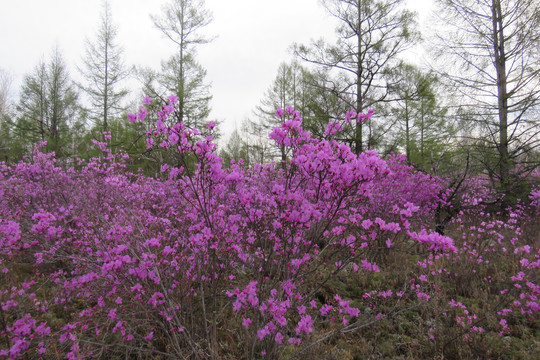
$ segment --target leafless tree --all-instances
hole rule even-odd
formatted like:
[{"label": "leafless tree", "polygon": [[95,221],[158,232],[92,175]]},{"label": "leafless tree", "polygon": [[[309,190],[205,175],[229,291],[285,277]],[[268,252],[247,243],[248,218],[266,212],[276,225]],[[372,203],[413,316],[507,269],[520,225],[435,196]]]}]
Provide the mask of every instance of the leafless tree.
[{"label": "leafless tree", "polygon": [[480,157],[487,171],[500,186],[502,193],[510,194],[514,176],[522,176],[539,165],[537,161],[531,160],[531,156],[540,146],[540,123],[538,117],[538,108],[540,104],[540,3],[536,0],[438,0],[437,20],[441,25],[435,39],[440,54],[457,66],[446,65],[441,72],[452,84],[463,100],[463,105],[467,110],[462,113],[477,124],[476,144],[484,144],[484,149],[490,149],[495,161],[491,161],[488,150]]},{"label": "leafless tree", "polygon": [[90,113],[93,119],[99,124],[102,131],[108,131],[110,120],[125,110],[125,106],[122,103],[128,92],[127,90],[118,88],[121,82],[128,76],[128,72],[122,60],[122,49],[116,44],[117,29],[112,22],[111,8],[106,0],[103,5],[103,12],[101,16],[101,23],[94,42],[86,40],[86,51],[83,60],[83,69],[80,70],[86,81],[86,84],[79,84],[79,86],[89,97],[91,101],[91,105]]},{"label": "leafless tree", "polygon": [[[208,85],[203,82],[207,72],[196,60],[196,47],[213,40],[202,34],[200,30],[210,24],[213,19],[211,12],[205,8],[205,0],[172,0],[163,7],[161,16],[152,16],[153,23],[164,35],[176,45],[177,51],[169,60],[162,63],[162,75],[155,77],[161,84],[165,91],[174,92],[178,98],[176,122],[186,122],[193,126],[198,126],[197,122],[202,120],[208,116],[210,111],[209,104],[211,97]],[[156,96],[164,96],[163,91],[157,90],[155,85],[147,82],[145,87]]]},{"label": "leafless tree", "polygon": [[[385,69],[399,62],[398,55],[414,43],[418,36],[415,30],[415,14],[403,8],[404,0],[321,0],[324,6],[330,14],[339,20],[339,24],[336,30],[338,37],[337,43],[332,45],[323,40],[316,41],[309,46],[295,44],[293,48],[296,55],[301,59],[316,65],[335,70],[339,73],[337,81],[328,81],[328,90],[338,94],[350,107],[344,111],[353,109],[358,113],[385,99],[387,95],[383,74]],[[365,147],[362,123],[356,125],[353,137],[356,152],[362,152]],[[367,148],[371,147],[370,142],[373,136],[368,136]]]}]

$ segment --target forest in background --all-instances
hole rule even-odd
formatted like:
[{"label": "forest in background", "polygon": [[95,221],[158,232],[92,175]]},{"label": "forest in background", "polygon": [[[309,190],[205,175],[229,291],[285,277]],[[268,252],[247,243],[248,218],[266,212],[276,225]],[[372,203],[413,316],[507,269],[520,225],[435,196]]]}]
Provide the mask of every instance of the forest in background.
[{"label": "forest in background", "polygon": [[[430,33],[419,34],[416,15],[405,7],[404,1],[322,1],[321,5],[338,20],[337,41],[332,43],[325,39],[314,40],[311,44],[291,44],[290,49],[296,59],[289,63],[282,63],[260,104],[253,104],[253,115],[227,138],[220,140],[222,157],[226,160],[243,158],[247,163],[266,163],[287,157],[267,139],[273,127],[281,125],[274,115],[277,109],[291,105],[301,113],[304,127],[320,138],[329,122],[344,118],[347,112],[363,113],[372,108],[376,114],[370,121],[347,128],[341,140],[359,152],[369,149],[386,156],[392,153],[406,153],[408,161],[419,169],[439,175],[446,175],[468,163],[472,172],[485,174],[507,194],[510,186],[525,178],[538,167],[540,70],[538,8],[534,1],[506,2],[436,1],[436,24]],[[146,153],[142,132],[147,129],[128,127],[127,114],[137,108],[128,94],[165,100],[171,93],[179,97],[177,121],[184,121],[188,126],[202,127],[208,122],[212,97],[211,88],[205,81],[206,70],[197,62],[197,47],[211,45],[212,39],[201,35],[201,30],[212,21],[212,13],[199,1],[174,1],[162,9],[162,13],[152,16],[156,29],[165,35],[177,52],[171,58],[163,60],[161,70],[126,65],[109,5],[104,3],[98,32],[87,39],[86,50],[78,64],[66,64],[57,48],[25,77],[17,99],[13,99],[8,71],[1,71],[0,102],[0,148],[2,161],[15,162],[32,153],[35,142],[48,141],[47,149],[55,152],[59,158],[87,158],[96,154],[90,139],[101,139],[103,131],[111,131],[113,151],[122,149],[141,161],[137,164],[147,169],[158,169],[160,165]],[[430,64],[410,63],[407,52],[421,46],[430,56]],[[76,69],[82,76],[82,83],[73,83],[69,74]],[[138,79],[139,88],[126,88],[129,79]]]}]

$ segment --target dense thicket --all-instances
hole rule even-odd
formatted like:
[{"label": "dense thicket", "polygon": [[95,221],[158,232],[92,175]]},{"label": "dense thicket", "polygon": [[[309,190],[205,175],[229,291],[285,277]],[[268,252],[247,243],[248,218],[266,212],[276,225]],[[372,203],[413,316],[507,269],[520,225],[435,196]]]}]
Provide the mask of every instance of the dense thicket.
[{"label": "dense thicket", "polygon": [[[481,203],[497,196],[483,178],[468,179],[468,191],[458,194],[461,211],[445,229],[455,240],[435,232],[434,218],[441,205],[452,206],[456,200],[445,180],[414,171],[399,155],[386,161],[370,150],[357,155],[335,139],[345,124],[338,122],[329,123],[323,139],[314,138],[302,128],[302,120],[292,107],[277,110],[283,124],[269,135],[277,145],[287,148],[288,159],[278,166],[259,164],[248,167],[240,161],[225,169],[211,137],[214,122],[209,124],[207,137],[181,123],[168,127],[163,124],[174,115],[174,95],[161,109],[146,139],[148,150],[168,153],[170,161],[161,165],[161,174],[151,178],[126,171],[127,154],[112,155],[105,142],[93,142],[106,157],[75,161],[69,168],[58,167],[54,155],[35,151],[30,161],[0,167],[0,258],[2,266],[1,321],[4,327],[0,355],[10,358],[35,358],[61,355],[71,359],[126,356],[140,358],[311,358],[416,356],[476,357],[485,350],[490,357],[532,358],[539,351],[534,335],[539,310],[537,276],[540,260],[537,245],[539,190],[530,193],[531,204],[511,209],[505,222],[499,213],[493,214]],[[129,117],[140,123],[154,104],[146,98],[147,106]],[[403,344],[396,347],[380,337],[388,337]]]}]

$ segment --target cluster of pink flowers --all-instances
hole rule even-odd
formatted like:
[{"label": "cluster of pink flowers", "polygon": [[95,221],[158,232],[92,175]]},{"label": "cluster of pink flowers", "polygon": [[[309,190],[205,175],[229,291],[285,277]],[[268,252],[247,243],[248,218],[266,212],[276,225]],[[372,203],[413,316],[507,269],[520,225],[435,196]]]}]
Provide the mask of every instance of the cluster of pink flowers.
[{"label": "cluster of pink flowers", "polygon": [[531,205],[535,207],[539,210],[540,210],[540,188],[536,188],[538,189],[533,190],[530,195]]},{"label": "cluster of pink flowers", "polygon": [[[148,150],[168,152],[170,163],[159,164],[160,174],[152,178],[128,172],[125,154],[112,155],[104,143],[95,143],[107,154],[89,161],[79,160],[67,169],[57,166],[53,155],[35,151],[32,161],[12,165],[0,164],[0,256],[4,285],[0,293],[1,309],[9,315],[1,356],[12,358],[50,356],[57,350],[70,359],[90,358],[98,352],[101,342],[120,355],[132,348],[147,354],[157,353],[160,339],[167,339],[169,356],[183,357],[194,351],[212,354],[223,323],[228,321],[232,336],[251,354],[277,354],[289,345],[299,349],[316,340],[318,329],[337,325],[351,330],[365,321],[384,319],[387,313],[379,304],[429,301],[438,290],[433,281],[441,272],[434,257],[452,256],[460,251],[452,239],[427,229],[442,184],[438,179],[416,172],[396,156],[387,161],[371,150],[355,156],[349,147],[331,138],[342,129],[340,124],[329,124],[327,139],[316,139],[303,129],[301,116],[290,106],[275,115],[288,118],[269,135],[278,145],[289,147],[291,158],[284,164],[258,164],[248,168],[238,161],[226,169],[212,140],[213,122],[202,133],[181,123],[169,124],[178,98],[171,96],[168,103],[153,111],[154,100],[146,96],[138,114],[129,114],[128,121],[148,124],[148,119],[156,119],[146,130]],[[421,284],[407,284],[401,289],[375,289],[353,303],[341,293],[329,299],[316,295],[320,285],[351,271],[357,276],[371,276],[385,269],[380,262],[389,252],[411,249],[411,243],[425,255],[417,268],[430,276],[421,275]],[[537,313],[536,296],[538,288],[527,276],[518,276],[514,283],[528,288],[520,308]],[[66,312],[65,322],[45,320],[52,309]],[[20,262],[33,269],[28,275],[10,277]],[[532,251],[525,255],[527,271],[536,260]],[[346,115],[363,122],[373,113]],[[45,297],[40,290],[44,285],[49,289]]]}]

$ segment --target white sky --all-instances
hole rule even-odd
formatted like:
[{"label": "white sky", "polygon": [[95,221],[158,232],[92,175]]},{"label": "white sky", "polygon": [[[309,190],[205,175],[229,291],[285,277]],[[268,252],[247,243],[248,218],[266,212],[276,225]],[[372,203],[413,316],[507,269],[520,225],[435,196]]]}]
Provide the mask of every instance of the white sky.
[{"label": "white sky", "polygon": [[[198,59],[207,71],[207,81],[212,84],[211,92],[213,96],[211,118],[223,121],[221,131],[226,134],[230,132],[252,113],[275,77],[279,64],[292,58],[288,50],[292,42],[309,43],[311,39],[334,38],[335,19],[329,16],[317,0],[206,0],[206,8],[213,12],[214,21],[204,30],[207,34],[219,36],[212,43],[199,47]],[[18,91],[24,75],[30,73],[42,58],[47,60],[54,47],[58,46],[68,66],[73,79],[79,78],[76,68],[81,62],[84,51],[85,38],[93,40],[99,27],[102,8],[102,0],[0,0],[1,17],[0,31],[0,68],[12,74],[14,92]],[[167,59],[174,51],[174,44],[164,38],[151,22],[150,14],[159,15],[166,0],[109,0],[111,6],[113,23],[117,26],[119,33],[117,41],[124,49],[124,59],[127,66],[142,65],[159,70],[161,61]],[[409,0],[412,9],[418,11],[425,6],[426,0]],[[135,88],[132,93],[138,94],[139,89]]]}]

